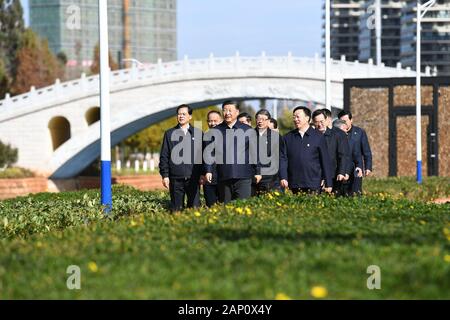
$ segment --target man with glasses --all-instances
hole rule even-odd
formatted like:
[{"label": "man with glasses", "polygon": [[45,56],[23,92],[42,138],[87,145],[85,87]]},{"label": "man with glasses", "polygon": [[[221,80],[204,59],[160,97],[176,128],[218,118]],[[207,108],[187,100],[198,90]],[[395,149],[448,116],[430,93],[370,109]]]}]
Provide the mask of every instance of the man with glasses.
[{"label": "man with glasses", "polygon": [[266,109],[261,109],[256,114],[256,126],[258,153],[258,161],[261,165],[261,173],[262,177],[261,181],[257,184],[254,182],[252,186],[252,191],[253,195],[259,195],[274,190],[279,189],[279,158],[280,138],[279,133],[269,128],[271,117],[270,113]]},{"label": "man with glasses", "polygon": [[185,197],[187,197],[187,208],[200,206],[199,191],[199,182],[203,167],[202,162],[202,131],[190,125],[193,111],[189,105],[180,105],[177,109],[177,120],[178,124],[165,132],[160,155],[160,162],[159,167],[163,186],[170,191],[170,210],[173,212],[182,210],[185,206]]},{"label": "man with glasses", "polygon": [[350,151],[348,142],[345,134],[340,129],[331,129],[327,126],[330,122],[325,110],[315,110],[312,116],[314,125],[317,130],[324,135],[332,166],[331,170],[333,177],[333,192],[338,195],[343,195],[342,182],[348,179],[348,163],[350,160]]},{"label": "man with glasses", "polygon": [[[210,207],[217,203],[219,198],[218,188],[217,183],[217,172],[216,167],[214,164],[211,168],[212,177],[211,182],[208,182],[205,176],[201,176],[201,184],[203,185],[203,189],[206,205]],[[211,110],[207,115],[207,121],[209,129],[213,129],[223,121],[222,117],[219,111]]]}]

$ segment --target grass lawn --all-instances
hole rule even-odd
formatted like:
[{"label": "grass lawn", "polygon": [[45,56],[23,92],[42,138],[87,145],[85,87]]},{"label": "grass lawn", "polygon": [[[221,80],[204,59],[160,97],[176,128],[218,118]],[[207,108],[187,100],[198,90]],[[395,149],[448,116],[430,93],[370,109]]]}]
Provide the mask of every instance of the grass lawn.
[{"label": "grass lawn", "polygon": [[[308,299],[322,297],[332,299],[407,299],[450,299],[450,204],[436,205],[425,202],[436,196],[449,196],[450,180],[446,178],[432,181],[422,187],[430,190],[417,193],[413,180],[367,180],[368,195],[360,198],[340,199],[326,196],[314,197],[273,194],[210,209],[189,210],[172,216],[165,211],[167,192],[145,193],[130,188],[116,187],[114,191],[114,212],[106,219],[98,206],[98,193],[94,191],[39,195],[0,202],[0,299],[270,299],[279,298]],[[65,284],[69,275],[65,272],[71,264],[81,268],[81,290],[68,290]],[[367,268],[373,264],[381,269],[381,290],[367,289]],[[421,201],[410,201],[405,194],[418,194]]]}]

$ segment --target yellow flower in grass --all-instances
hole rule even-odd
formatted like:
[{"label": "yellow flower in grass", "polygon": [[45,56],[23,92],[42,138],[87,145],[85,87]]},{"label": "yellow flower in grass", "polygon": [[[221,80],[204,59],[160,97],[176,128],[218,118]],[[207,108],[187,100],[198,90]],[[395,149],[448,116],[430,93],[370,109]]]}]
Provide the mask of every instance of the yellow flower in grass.
[{"label": "yellow flower in grass", "polygon": [[272,200],[274,197],[273,198],[272,194],[268,193],[267,196],[269,199],[270,200]]},{"label": "yellow flower in grass", "polygon": [[277,196],[278,196],[282,195],[277,191],[276,191],[273,193]]},{"label": "yellow flower in grass", "polygon": [[194,216],[199,217],[201,216],[201,213],[199,211],[195,211],[197,212],[194,212]]},{"label": "yellow flower in grass", "polygon": [[236,208],[235,211],[240,214],[243,214],[244,213],[244,209],[239,207],[240,208]]},{"label": "yellow flower in grass", "polygon": [[132,220],[131,219],[130,226],[133,227],[134,227],[138,225],[138,223],[136,221]]},{"label": "yellow flower in grass", "polygon": [[245,209],[247,215],[251,215],[252,213],[251,209],[247,207]]},{"label": "yellow flower in grass", "polygon": [[275,297],[275,300],[292,300],[289,296],[283,293],[277,293]]},{"label": "yellow flower in grass", "polygon": [[450,263],[450,255],[448,254],[444,256],[444,261],[448,263]]},{"label": "yellow flower in grass", "polygon": [[98,272],[98,267],[96,263],[91,261],[91,262],[88,263],[88,268],[91,272],[95,273]]},{"label": "yellow flower in grass", "polygon": [[311,296],[317,299],[319,299],[327,297],[328,293],[327,289],[325,287],[321,286],[314,286],[311,290]]}]

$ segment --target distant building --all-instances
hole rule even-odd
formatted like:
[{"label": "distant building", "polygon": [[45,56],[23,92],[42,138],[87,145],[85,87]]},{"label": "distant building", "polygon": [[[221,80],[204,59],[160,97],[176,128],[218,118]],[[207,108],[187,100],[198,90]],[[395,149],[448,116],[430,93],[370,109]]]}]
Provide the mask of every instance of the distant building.
[{"label": "distant building", "polygon": [[[382,62],[387,66],[395,67],[401,59],[400,53],[401,35],[401,21],[404,5],[404,1],[381,0],[382,31],[381,35],[382,51]],[[374,0],[368,0],[363,6],[363,12],[360,18],[359,49],[359,61],[366,62],[371,58],[376,62],[376,29],[374,28],[375,16],[374,6],[376,1]]]},{"label": "distant building", "polygon": [[[126,56],[124,52],[125,44],[125,34],[129,35],[129,57],[134,58],[144,63],[154,63],[160,58],[164,61],[176,60],[177,55],[176,40],[176,15],[177,5],[176,0],[108,0],[109,36],[110,50],[114,59],[118,60]],[[68,70],[72,69],[84,71],[88,69],[92,62],[94,53],[94,49],[98,42],[98,0],[29,0],[30,14],[30,27],[42,37],[48,39],[50,48],[56,54],[63,52],[67,57]],[[124,23],[126,16],[128,19],[129,32],[125,33]],[[125,6],[128,2],[129,8],[126,15]]]},{"label": "distant building", "polygon": [[[376,60],[376,32],[374,26],[375,11],[373,7],[375,0],[331,0],[331,57],[338,60],[344,54],[347,60],[366,62],[370,59]],[[382,0],[382,62],[388,66],[395,66],[399,61],[405,67],[410,66],[414,71],[416,67],[416,0]],[[432,7],[422,21],[422,71],[428,66],[436,70],[438,75],[450,75],[450,0],[437,0],[436,5]]]},{"label": "distant building", "polygon": [[[430,8],[426,15],[422,20],[421,60],[422,72],[428,66],[437,69],[437,74],[441,76],[450,76],[450,0],[437,0],[436,5]],[[404,66],[409,66],[415,70],[416,66],[416,1],[407,1],[410,3],[404,7],[401,22],[402,26],[401,43],[401,61]]]},{"label": "distant building", "polygon": [[[345,55],[347,59],[351,61],[358,60],[359,52],[359,43],[360,17],[363,12],[362,8],[364,0],[331,0],[331,58],[338,60],[343,55]],[[324,0],[323,11],[325,12],[325,2]],[[323,23],[323,29],[325,33],[325,23]],[[325,14],[322,16],[325,22]]]}]

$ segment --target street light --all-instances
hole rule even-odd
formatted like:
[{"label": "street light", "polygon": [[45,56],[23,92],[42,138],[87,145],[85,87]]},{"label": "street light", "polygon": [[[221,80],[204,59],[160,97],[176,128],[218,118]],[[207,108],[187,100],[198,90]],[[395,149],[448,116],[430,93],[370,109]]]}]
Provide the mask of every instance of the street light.
[{"label": "street light", "polygon": [[107,0],[98,0],[99,29],[100,47],[100,109],[101,114],[100,118],[101,152],[101,203],[105,208],[105,212],[109,213],[112,208],[111,170],[111,145],[110,122],[110,74],[109,59],[108,36],[108,15]]},{"label": "street light", "polygon": [[381,0],[376,0],[375,2],[376,22],[376,46],[377,58],[376,56],[377,65],[381,65],[382,61],[382,51],[381,47],[382,43],[381,44],[382,31],[382,27]]},{"label": "street light", "polygon": [[431,0],[421,5],[419,1],[417,4],[417,18],[416,41],[416,147],[417,169],[417,180],[418,184],[422,184],[422,144],[421,138],[422,134],[421,125],[421,21],[427,12],[436,2],[436,0]]},{"label": "street light", "polygon": [[325,0],[325,103],[326,109],[331,110],[331,77],[330,79],[331,71],[331,0]]}]

